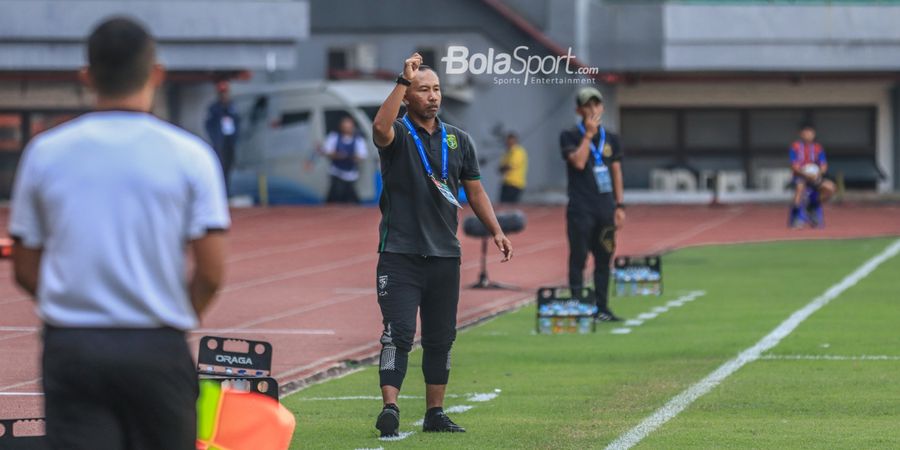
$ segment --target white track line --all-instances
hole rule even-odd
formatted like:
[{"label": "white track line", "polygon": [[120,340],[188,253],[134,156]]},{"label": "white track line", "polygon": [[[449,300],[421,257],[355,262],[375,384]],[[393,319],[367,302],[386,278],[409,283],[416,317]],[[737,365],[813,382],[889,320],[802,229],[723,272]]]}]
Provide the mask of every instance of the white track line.
[{"label": "white track line", "polygon": [[335,243],[356,239],[358,236],[344,236],[342,237],[333,237],[316,239],[304,242],[300,244],[281,246],[260,248],[252,251],[242,252],[228,258],[226,263],[233,263],[261,257],[270,256],[278,254],[289,253]]},{"label": "white track line", "polygon": [[[358,299],[360,295],[356,295],[338,299],[334,298],[308,305],[301,306],[274,314],[265,316],[230,327],[223,328],[219,329],[222,334],[235,333],[248,328],[262,323],[269,322],[285,318],[291,316],[323,308]],[[198,341],[198,337],[191,337],[188,342]]]},{"label": "white track line", "polygon": [[17,297],[1,300],[0,301],[0,305],[4,305],[9,304],[25,301],[32,300],[32,297],[28,296],[19,296],[21,297]]},{"label": "white track line", "polygon": [[20,396],[44,396],[44,393],[40,392],[0,392],[0,397],[5,396],[9,397]]},{"label": "white track line", "polygon": [[[191,330],[190,333],[195,334],[278,334],[301,335],[332,335],[337,334],[333,329],[304,329],[300,328],[294,329],[277,329],[255,328],[200,328],[202,329]],[[0,332],[26,332],[31,333],[39,331],[41,327],[0,326]]]},{"label": "white track line", "polygon": [[[552,240],[530,245],[515,250],[514,255],[518,257],[530,254],[541,252],[547,250],[560,248],[567,241],[563,240]],[[469,262],[461,266],[462,271],[480,267],[481,263],[480,258]],[[502,261],[502,256],[495,255],[489,257],[489,262],[498,262]]]},{"label": "white track line", "polygon": [[10,335],[0,337],[0,341],[22,337],[25,337],[30,336],[36,332],[34,331],[25,331]]},{"label": "white track line", "polygon": [[378,255],[376,254],[365,254],[347,258],[329,263],[317,265],[300,269],[288,271],[264,277],[260,277],[250,280],[227,285],[220,293],[223,294],[248,288],[305,276],[317,274],[364,263],[376,260]]},{"label": "white track line", "polygon": [[30,384],[32,384],[40,382],[43,378],[39,377],[38,378],[9,385],[0,387],[0,391],[5,391]]},{"label": "white track line", "polygon": [[900,361],[900,356],[882,355],[857,355],[853,356],[835,355],[789,355],[767,354],[759,357],[760,360],[786,360],[790,361],[809,360],[840,361]]},{"label": "white track line", "polygon": [[0,326],[0,332],[34,332],[39,330],[39,327],[33,326]]},{"label": "white track line", "polygon": [[[336,363],[349,356],[361,354],[382,345],[377,341],[373,342],[354,347],[345,351],[325,357],[319,359],[310,363],[276,374],[275,377],[280,380],[286,381],[285,378],[294,375],[330,362]],[[285,397],[293,392],[282,393],[282,397]]]},{"label": "white track line", "polygon": [[751,347],[744,350],[735,358],[728,361],[701,380],[680,393],[642,422],[618,438],[607,447],[608,450],[628,449],[637,444],[651,433],[676,416],[696,400],[710,391],[728,377],[748,363],[759,359],[762,354],[775,346],[810,316],[874,271],[880,265],[900,252],[900,240],[896,240],[883,251],[866,262],[837,284],[832,286],[824,293],[794,313],[771,332]]},{"label": "white track line", "polygon": [[744,212],[744,208],[738,207],[726,214],[715,220],[704,222],[674,237],[657,244],[652,250],[647,252],[647,254],[652,254],[673,248],[677,248],[678,244],[694,237],[708,230],[722,225],[739,216]]},{"label": "white track line", "polygon": [[260,334],[273,335],[277,334],[288,335],[333,335],[337,333],[331,329],[285,329],[247,328],[236,329],[232,328],[205,328],[190,331],[194,334]]}]

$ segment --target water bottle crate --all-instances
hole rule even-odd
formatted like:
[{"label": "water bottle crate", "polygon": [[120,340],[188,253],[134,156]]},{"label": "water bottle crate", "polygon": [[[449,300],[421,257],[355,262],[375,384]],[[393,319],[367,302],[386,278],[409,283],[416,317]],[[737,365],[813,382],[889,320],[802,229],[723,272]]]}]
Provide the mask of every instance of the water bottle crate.
[{"label": "water bottle crate", "polygon": [[647,255],[645,256],[619,256],[615,258],[612,274],[613,280],[613,291],[616,296],[658,296],[663,294],[663,287],[661,255]]},{"label": "water bottle crate", "polygon": [[537,291],[536,332],[540,334],[585,334],[594,332],[596,328],[594,321],[594,315],[597,309],[593,292],[590,288],[584,288],[574,295],[568,287],[543,287]]}]

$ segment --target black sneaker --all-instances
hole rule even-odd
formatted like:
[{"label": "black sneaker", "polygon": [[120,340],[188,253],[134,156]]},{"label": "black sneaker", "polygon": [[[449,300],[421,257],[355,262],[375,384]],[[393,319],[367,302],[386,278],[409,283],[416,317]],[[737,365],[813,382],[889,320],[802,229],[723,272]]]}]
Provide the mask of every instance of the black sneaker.
[{"label": "black sneaker", "polygon": [[400,421],[399,408],[394,404],[389,404],[384,406],[384,407],[377,419],[375,426],[380,432],[382,437],[395,437],[399,435],[398,429]]},{"label": "black sneaker", "polygon": [[466,430],[462,427],[454,423],[445,413],[442,408],[434,408],[426,413],[423,423],[423,432],[465,432]]},{"label": "black sneaker", "polygon": [[618,322],[622,321],[622,319],[613,314],[611,310],[606,310],[608,311],[600,312],[596,317],[596,321],[607,322]]}]

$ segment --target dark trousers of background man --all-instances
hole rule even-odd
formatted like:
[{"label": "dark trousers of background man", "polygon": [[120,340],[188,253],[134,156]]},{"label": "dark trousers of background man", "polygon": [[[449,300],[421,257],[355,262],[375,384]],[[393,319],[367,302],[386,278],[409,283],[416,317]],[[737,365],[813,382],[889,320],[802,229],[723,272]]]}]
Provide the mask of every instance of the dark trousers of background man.
[{"label": "dark trousers of background man", "polygon": [[506,184],[502,184],[501,190],[500,203],[506,203],[513,204],[518,203],[521,197],[523,190],[517,187]]},{"label": "dark trousers of background man", "polygon": [[230,197],[231,192],[230,185],[230,175],[235,156],[235,144],[234,139],[226,137],[221,147],[215,149],[216,154],[221,166],[224,178],[226,191]]},{"label": "dark trousers of background man", "polygon": [[346,181],[335,175],[331,175],[330,185],[326,201],[328,203],[359,203],[359,199],[355,189],[355,181]]},{"label": "dark trousers of background man", "polygon": [[196,439],[196,402],[198,395],[198,375],[183,332],[172,329],[106,329],[46,327],[44,331],[43,372],[43,386],[45,395],[46,434],[50,448],[73,450],[142,449],[194,450]]},{"label": "dark trousers of background man", "polygon": [[593,274],[597,305],[601,313],[608,310],[608,292],[610,272],[610,263],[612,256],[615,252],[615,238],[614,209],[593,211],[567,211],[567,230],[570,254],[569,259],[569,284],[573,289],[584,288],[583,274],[588,252],[592,253],[594,260],[594,270]]}]

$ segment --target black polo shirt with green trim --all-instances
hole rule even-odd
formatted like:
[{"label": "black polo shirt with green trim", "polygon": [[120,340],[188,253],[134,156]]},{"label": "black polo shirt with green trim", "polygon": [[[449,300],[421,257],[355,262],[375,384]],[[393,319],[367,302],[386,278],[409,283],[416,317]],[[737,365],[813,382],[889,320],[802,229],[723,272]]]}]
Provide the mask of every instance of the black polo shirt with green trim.
[{"label": "black polo shirt with green trim", "polygon": [[[402,121],[398,119],[393,123],[394,139],[387,147],[379,147],[383,190],[380,200],[381,213],[379,252],[422,255],[442,257],[461,257],[460,243],[457,237],[458,219],[458,209],[447,201],[428,178],[413,138]],[[456,127],[445,123],[448,141],[448,184],[452,193],[459,193],[462,180],[480,180],[480,171],[474,144],[467,133]],[[425,129],[415,125],[436,178],[441,178],[441,134],[440,123],[430,135]]]}]

